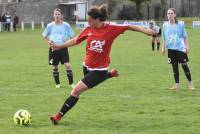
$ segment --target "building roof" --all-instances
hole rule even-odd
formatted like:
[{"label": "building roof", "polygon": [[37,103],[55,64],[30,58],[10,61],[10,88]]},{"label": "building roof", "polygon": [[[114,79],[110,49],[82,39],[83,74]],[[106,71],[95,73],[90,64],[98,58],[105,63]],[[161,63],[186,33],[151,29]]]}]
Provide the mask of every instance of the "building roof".
[{"label": "building roof", "polygon": [[87,1],[82,1],[84,0],[80,1],[73,1],[62,3],[59,4],[61,5],[69,5],[82,4],[87,3]]}]

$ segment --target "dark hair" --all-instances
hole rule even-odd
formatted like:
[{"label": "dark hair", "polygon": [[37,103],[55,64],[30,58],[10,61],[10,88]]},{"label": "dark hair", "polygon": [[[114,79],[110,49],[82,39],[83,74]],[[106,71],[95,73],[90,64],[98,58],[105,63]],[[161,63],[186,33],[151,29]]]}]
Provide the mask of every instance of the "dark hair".
[{"label": "dark hair", "polygon": [[102,21],[106,21],[108,17],[108,15],[107,4],[103,4],[99,6],[94,6],[89,9],[88,14],[88,15],[94,19],[95,19],[99,18],[101,22]]},{"label": "dark hair", "polygon": [[62,15],[61,9],[57,8],[56,9],[55,7],[54,12],[57,11],[61,13]]},{"label": "dark hair", "polygon": [[[176,9],[174,8],[170,8],[167,10],[170,10],[174,12],[175,15],[176,13]],[[175,19],[175,23],[178,23],[178,20],[176,16]]]}]

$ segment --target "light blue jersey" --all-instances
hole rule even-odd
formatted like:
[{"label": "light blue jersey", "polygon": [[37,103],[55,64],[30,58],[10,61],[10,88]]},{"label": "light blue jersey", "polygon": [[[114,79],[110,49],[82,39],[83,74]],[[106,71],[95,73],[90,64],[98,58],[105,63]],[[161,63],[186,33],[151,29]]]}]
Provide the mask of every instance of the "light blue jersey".
[{"label": "light blue jersey", "polygon": [[165,47],[169,49],[176,50],[180,51],[185,52],[186,48],[184,40],[185,37],[186,39],[187,35],[184,25],[184,22],[179,22],[176,24],[169,24],[169,22],[165,22],[163,25],[163,36],[165,44]]},{"label": "light blue jersey", "polygon": [[72,38],[74,35],[74,33],[72,29],[68,23],[64,22],[62,24],[58,25],[57,25],[53,22],[51,23],[49,23],[46,27],[42,34],[45,38],[49,38],[55,45],[60,45],[64,43],[64,42],[70,38]]}]

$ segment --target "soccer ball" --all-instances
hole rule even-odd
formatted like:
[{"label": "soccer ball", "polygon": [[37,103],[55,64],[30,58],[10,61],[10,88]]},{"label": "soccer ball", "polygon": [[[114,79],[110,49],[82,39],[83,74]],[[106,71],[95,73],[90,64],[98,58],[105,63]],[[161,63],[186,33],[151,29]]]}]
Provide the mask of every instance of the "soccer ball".
[{"label": "soccer ball", "polygon": [[14,123],[20,125],[28,126],[31,122],[31,117],[30,113],[26,110],[21,110],[23,109],[19,110],[14,114],[13,120],[14,118]]}]

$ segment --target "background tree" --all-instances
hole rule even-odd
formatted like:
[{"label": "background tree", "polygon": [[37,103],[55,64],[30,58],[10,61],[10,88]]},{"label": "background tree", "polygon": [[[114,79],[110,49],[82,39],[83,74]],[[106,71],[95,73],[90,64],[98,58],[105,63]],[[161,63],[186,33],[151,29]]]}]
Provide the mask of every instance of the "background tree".
[{"label": "background tree", "polygon": [[165,18],[166,10],[166,0],[162,0],[160,1],[161,3],[161,17],[164,18]]},{"label": "background tree", "polygon": [[135,2],[136,6],[136,12],[137,14],[136,19],[142,19],[141,6],[142,3],[148,1],[152,1],[150,0],[129,0]]},{"label": "background tree", "polygon": [[109,18],[112,17],[110,16],[117,5],[117,2],[119,2],[119,0],[108,0],[108,4],[109,8],[108,7]]}]

